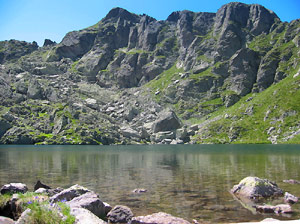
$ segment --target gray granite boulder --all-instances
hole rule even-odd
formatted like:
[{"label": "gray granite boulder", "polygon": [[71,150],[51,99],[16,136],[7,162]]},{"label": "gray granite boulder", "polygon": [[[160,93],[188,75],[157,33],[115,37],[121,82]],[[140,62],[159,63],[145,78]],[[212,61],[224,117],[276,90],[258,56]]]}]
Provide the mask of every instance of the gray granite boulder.
[{"label": "gray granite boulder", "polygon": [[81,208],[75,207],[77,208],[71,208],[70,214],[74,216],[76,218],[75,223],[76,224],[105,224],[106,222],[102,220],[95,215],[87,209]]},{"label": "gray granite boulder", "polygon": [[26,193],[28,190],[27,186],[25,184],[19,183],[9,183],[11,184],[7,184],[1,187],[3,188],[0,189],[0,193],[3,194],[7,194],[22,193]]},{"label": "gray granite boulder", "polygon": [[104,217],[106,214],[105,208],[105,204],[101,201],[98,195],[93,192],[88,192],[84,194],[74,198],[70,201],[65,204],[69,205],[72,208],[83,208],[88,210],[98,217]]},{"label": "gray granite boulder", "polygon": [[174,111],[163,111],[163,112],[159,114],[159,119],[156,120],[153,125],[153,131],[154,133],[168,131],[175,130],[181,127],[182,125],[181,121],[179,119]]},{"label": "gray granite boulder", "polygon": [[69,201],[76,197],[80,197],[79,196],[91,191],[88,189],[76,184],[69,188],[64,190],[57,194],[56,194],[50,198],[50,202],[54,202],[53,203],[60,201]]},{"label": "gray granite boulder", "polygon": [[169,214],[161,212],[158,213],[155,213],[151,215],[144,216],[140,216],[132,218],[131,224],[171,224],[169,223],[176,224],[189,224],[191,223],[181,218],[175,217]]},{"label": "gray granite boulder", "polygon": [[7,217],[0,216],[0,223],[3,224],[15,224],[14,220],[11,219]]},{"label": "gray granite boulder", "polygon": [[244,197],[253,200],[261,198],[265,198],[277,196],[281,196],[283,195],[283,191],[277,186],[277,184],[266,179],[261,179],[257,177],[247,177],[242,180],[241,180],[239,184],[234,186],[231,190],[232,193],[238,197]]}]

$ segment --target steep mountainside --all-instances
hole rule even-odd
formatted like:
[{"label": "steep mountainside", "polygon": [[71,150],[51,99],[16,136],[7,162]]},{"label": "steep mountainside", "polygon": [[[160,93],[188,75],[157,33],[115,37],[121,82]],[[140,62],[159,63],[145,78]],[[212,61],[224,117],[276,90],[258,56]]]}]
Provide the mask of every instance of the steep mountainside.
[{"label": "steep mountainside", "polygon": [[0,96],[1,100],[0,113],[0,142],[4,144],[90,144],[179,143],[193,142],[202,143],[280,143],[287,142],[298,143],[300,139],[300,86],[300,49],[300,19],[289,23],[281,22],[275,13],[259,5],[248,5],[235,2],[223,6],[215,13],[183,11],[173,13],[164,21],[158,21],[146,15],[137,15],[120,8],[114,8],[97,24],[82,30],[68,33],[59,45],[47,39],[43,47],[38,48],[36,43],[29,43],[13,40],[0,42]]}]

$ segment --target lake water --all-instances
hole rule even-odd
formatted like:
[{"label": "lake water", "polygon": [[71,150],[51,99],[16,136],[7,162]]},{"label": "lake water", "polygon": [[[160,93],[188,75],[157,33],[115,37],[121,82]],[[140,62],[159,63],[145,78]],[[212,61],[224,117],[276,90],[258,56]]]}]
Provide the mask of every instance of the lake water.
[{"label": "lake water", "polygon": [[[285,179],[293,179],[300,180],[300,146],[296,145],[188,145],[128,146],[14,146],[0,145],[0,186],[12,182],[24,182],[31,191],[37,180],[53,187],[68,187],[75,184],[79,184],[88,188],[99,194],[102,200],[107,202],[113,206],[119,204],[126,205],[130,207],[135,215],[145,215],[161,211],[192,221],[194,219],[204,223],[220,223],[252,221],[259,221],[268,217],[280,219],[300,219],[298,212],[290,217],[285,217],[267,214],[267,215],[256,214],[243,207],[229,192],[231,188],[246,176],[256,176],[269,179],[276,182],[282,189],[300,197],[300,185],[292,185],[281,182]],[[137,195],[131,192],[136,188],[144,188],[148,190],[146,193]],[[292,207],[297,211],[300,207],[297,205]]]}]

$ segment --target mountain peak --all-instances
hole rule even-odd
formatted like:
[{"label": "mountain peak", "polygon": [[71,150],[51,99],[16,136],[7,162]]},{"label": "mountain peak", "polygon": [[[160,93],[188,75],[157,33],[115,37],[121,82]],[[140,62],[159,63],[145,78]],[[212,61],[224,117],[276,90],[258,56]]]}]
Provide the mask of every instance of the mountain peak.
[{"label": "mountain peak", "polygon": [[257,4],[250,4],[250,5],[238,2],[232,2],[222,6],[217,12],[216,17],[216,21],[215,28],[219,29],[220,28],[225,26],[226,27],[231,24],[236,24],[241,28],[245,28],[250,29],[253,35],[258,35],[264,32],[267,33],[276,20],[277,19],[279,20],[278,16],[272,11],[267,9],[261,5]]},{"label": "mountain peak", "polygon": [[106,20],[117,18],[122,18],[128,20],[135,20],[138,16],[132,13],[131,13],[125,9],[118,7],[111,9],[110,12],[106,15],[107,16],[103,19]]}]

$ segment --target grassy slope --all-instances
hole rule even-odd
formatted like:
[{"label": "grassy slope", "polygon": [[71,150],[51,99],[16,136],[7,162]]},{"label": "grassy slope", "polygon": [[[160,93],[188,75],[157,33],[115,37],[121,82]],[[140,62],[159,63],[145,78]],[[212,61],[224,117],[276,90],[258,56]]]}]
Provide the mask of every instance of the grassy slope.
[{"label": "grassy slope", "polygon": [[[237,143],[270,143],[269,136],[267,133],[272,126],[276,129],[270,135],[278,135],[278,142],[284,142],[284,138],[292,134],[292,132],[299,129],[300,121],[300,76],[293,78],[293,75],[297,72],[296,68],[288,77],[264,91],[260,93],[254,94],[252,93],[244,97],[237,103],[231,107],[213,113],[211,118],[219,116],[222,118],[211,123],[202,130],[203,132],[199,134],[196,138],[199,143],[223,143],[230,142],[229,136],[235,133],[238,137],[232,142]],[[288,141],[290,143],[299,143],[300,135],[299,135]],[[253,113],[249,112],[253,107]],[[254,98],[247,102],[250,97]]]}]

